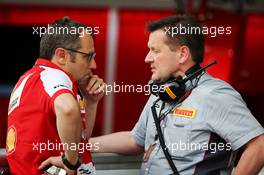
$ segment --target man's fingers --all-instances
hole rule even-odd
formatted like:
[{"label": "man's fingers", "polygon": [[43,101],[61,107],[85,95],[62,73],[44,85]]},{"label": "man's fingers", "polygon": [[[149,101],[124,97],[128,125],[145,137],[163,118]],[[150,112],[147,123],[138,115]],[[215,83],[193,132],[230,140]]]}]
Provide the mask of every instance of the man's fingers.
[{"label": "man's fingers", "polygon": [[39,169],[43,169],[49,165],[51,164],[51,158],[49,158],[47,159],[41,163],[41,165],[37,168]]},{"label": "man's fingers", "polygon": [[97,94],[105,92],[105,90],[106,84],[104,83],[98,87],[100,88],[98,89],[93,93],[96,94]]},{"label": "man's fingers", "polygon": [[98,79],[96,82],[89,91],[90,94],[94,94],[95,91],[99,89],[103,86],[103,80],[102,79]]},{"label": "man's fingers", "polygon": [[80,90],[82,94],[87,100],[91,100],[93,102],[98,102],[103,96],[105,92],[106,85],[103,80],[104,79],[99,78],[97,75],[93,75],[88,81],[88,85],[87,83],[86,87],[82,86],[79,86]]},{"label": "man's fingers", "polygon": [[91,79],[91,80],[88,85],[87,90],[89,93],[90,94],[94,94],[94,92],[100,88],[101,88],[101,85],[102,87],[104,83],[102,79],[97,77],[96,79]]},{"label": "man's fingers", "polygon": [[98,77],[97,75],[93,75],[90,79],[87,86],[86,90],[89,91],[90,91],[90,90],[94,85],[97,81]]}]

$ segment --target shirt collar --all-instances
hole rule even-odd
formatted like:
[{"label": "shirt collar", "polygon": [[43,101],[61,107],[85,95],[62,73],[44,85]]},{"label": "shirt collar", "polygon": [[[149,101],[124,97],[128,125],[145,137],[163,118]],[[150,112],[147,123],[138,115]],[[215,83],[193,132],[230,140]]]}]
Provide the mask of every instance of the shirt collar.
[{"label": "shirt collar", "polygon": [[69,76],[69,77],[73,83],[73,84],[78,85],[78,83],[75,78],[61,68],[55,64],[53,63],[49,60],[42,58],[38,58],[35,63],[35,66],[43,66],[52,68],[57,69],[62,71]]}]

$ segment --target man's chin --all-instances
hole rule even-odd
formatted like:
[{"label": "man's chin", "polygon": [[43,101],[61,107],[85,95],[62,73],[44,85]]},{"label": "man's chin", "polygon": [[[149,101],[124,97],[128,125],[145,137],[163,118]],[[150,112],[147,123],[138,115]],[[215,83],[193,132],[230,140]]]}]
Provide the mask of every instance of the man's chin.
[{"label": "man's chin", "polygon": [[164,77],[158,77],[154,75],[152,75],[151,78],[151,80],[156,81],[162,81],[160,82],[168,80],[170,78]]},{"label": "man's chin", "polygon": [[151,76],[151,80],[155,81],[159,81],[161,79],[160,75],[159,75],[155,73],[154,72]]},{"label": "man's chin", "polygon": [[160,80],[158,78],[152,75],[151,78],[151,80],[155,81]]},{"label": "man's chin", "polygon": [[87,85],[89,81],[90,76],[89,78],[88,76],[83,78],[82,78],[78,80],[78,83],[81,85]]}]

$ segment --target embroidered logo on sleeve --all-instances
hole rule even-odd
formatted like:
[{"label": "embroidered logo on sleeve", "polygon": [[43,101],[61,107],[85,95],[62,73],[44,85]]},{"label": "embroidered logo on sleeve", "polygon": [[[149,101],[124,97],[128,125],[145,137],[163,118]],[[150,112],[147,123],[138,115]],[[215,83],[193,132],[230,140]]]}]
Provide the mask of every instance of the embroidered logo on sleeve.
[{"label": "embroidered logo on sleeve", "polygon": [[178,116],[187,118],[194,119],[196,114],[196,109],[188,108],[177,108],[173,111],[173,115],[176,116]]}]

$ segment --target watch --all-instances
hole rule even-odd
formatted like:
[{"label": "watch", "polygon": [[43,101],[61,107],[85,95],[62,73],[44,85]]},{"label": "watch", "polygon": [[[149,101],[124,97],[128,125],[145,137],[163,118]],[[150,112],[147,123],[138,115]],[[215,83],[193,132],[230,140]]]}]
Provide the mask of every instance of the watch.
[{"label": "watch", "polygon": [[65,166],[69,169],[72,170],[74,170],[79,169],[77,168],[81,165],[82,161],[80,155],[78,156],[78,160],[76,164],[72,164],[72,163],[68,161],[65,155],[65,153],[63,153],[61,157],[62,157],[62,161]]}]

